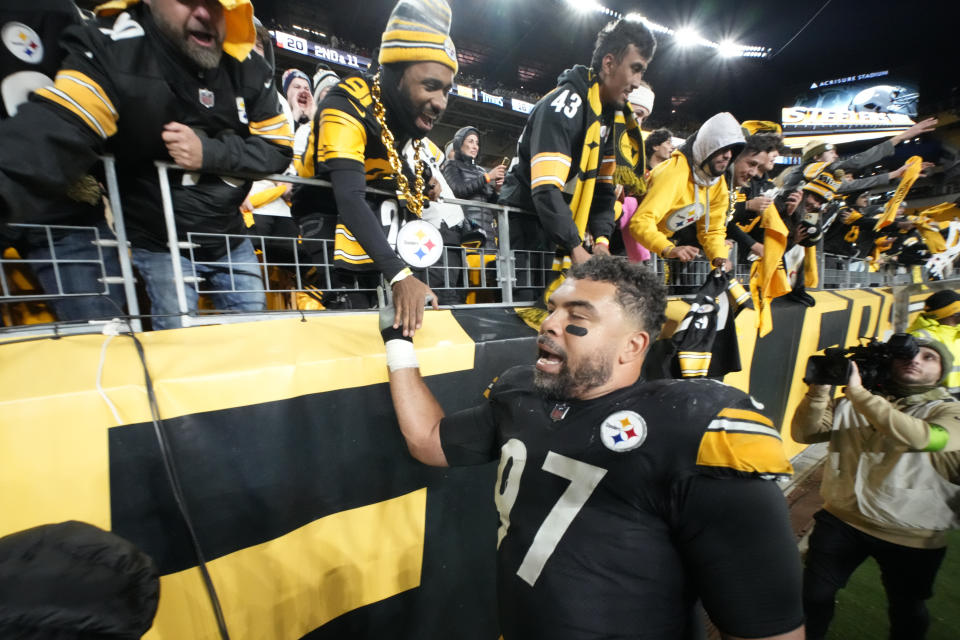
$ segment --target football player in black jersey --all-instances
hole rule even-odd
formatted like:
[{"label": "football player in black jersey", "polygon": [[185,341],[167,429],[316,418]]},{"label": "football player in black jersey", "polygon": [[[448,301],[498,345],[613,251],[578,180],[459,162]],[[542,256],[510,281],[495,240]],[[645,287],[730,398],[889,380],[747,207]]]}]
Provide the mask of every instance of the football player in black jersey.
[{"label": "football player in black jersey", "polygon": [[803,638],[800,563],[784,499],[773,478],[791,473],[778,432],[751,396],[712,380],[663,380],[647,383],[639,378],[645,353],[664,321],[665,293],[654,274],[616,257],[596,256],[574,268],[549,301],[550,314],[540,329],[536,364],[511,368],[492,383],[482,404],[447,417],[421,378],[412,345],[384,321],[391,391],[400,426],[413,457],[432,466],[469,465],[500,459],[495,495],[501,521],[497,539],[500,622],[504,640],[621,638],[671,640],[694,637],[700,630],[693,611],[697,598],[725,638]]}]

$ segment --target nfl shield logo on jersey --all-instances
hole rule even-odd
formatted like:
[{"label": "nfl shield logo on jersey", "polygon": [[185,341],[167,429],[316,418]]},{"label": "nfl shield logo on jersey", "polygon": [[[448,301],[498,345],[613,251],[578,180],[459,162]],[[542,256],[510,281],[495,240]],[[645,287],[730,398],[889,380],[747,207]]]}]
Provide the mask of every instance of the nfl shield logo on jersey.
[{"label": "nfl shield logo on jersey", "polygon": [[215,103],[215,96],[213,92],[205,88],[199,88],[199,100],[200,104],[209,109],[213,107]]},{"label": "nfl shield logo on jersey", "polygon": [[641,446],[647,437],[647,428],[645,420],[637,413],[630,411],[619,411],[607,417],[600,427],[601,440],[606,447],[615,452],[626,452]]}]

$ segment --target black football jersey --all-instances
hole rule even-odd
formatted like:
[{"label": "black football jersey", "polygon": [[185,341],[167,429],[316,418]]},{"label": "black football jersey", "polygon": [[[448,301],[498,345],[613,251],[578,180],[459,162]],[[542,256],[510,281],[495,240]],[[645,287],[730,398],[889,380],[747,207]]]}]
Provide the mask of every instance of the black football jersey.
[{"label": "black football jersey", "polygon": [[533,385],[533,367],[517,367],[507,371],[489,387],[486,404],[444,418],[440,428],[443,449],[450,465],[475,464],[500,458],[495,498],[500,513],[498,581],[501,625],[505,640],[523,639],[650,638],[675,640],[691,634],[692,606],[698,597],[724,633],[753,637],[789,631],[802,624],[799,563],[782,494],[771,478],[792,472],[777,431],[749,396],[731,387],[710,380],[641,382],[594,400],[557,403],[545,400]]}]

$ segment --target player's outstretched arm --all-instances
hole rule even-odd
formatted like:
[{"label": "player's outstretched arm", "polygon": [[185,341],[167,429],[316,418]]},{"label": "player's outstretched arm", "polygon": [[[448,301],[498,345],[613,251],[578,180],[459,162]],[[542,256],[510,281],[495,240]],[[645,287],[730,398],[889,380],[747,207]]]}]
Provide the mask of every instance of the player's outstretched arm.
[{"label": "player's outstretched arm", "polygon": [[389,375],[391,396],[400,427],[402,433],[412,456],[423,463],[434,466],[448,466],[441,444],[439,434],[439,424],[445,413],[423,381],[418,368],[402,368],[395,370],[391,370]]},{"label": "player's outstretched arm", "polygon": [[422,379],[411,338],[403,335],[402,328],[393,328],[395,311],[392,305],[384,306],[381,291],[377,291],[381,298],[380,329],[386,347],[391,396],[400,428],[412,456],[425,464],[436,466],[448,466],[441,444],[439,433],[439,424],[445,413]]}]

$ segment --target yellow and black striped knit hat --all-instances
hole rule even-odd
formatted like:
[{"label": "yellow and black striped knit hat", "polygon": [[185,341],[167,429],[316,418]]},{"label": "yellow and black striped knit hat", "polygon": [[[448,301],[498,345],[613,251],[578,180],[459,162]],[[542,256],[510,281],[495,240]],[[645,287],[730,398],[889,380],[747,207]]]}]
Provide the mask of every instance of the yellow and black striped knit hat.
[{"label": "yellow and black striped knit hat", "polygon": [[378,63],[385,64],[404,62],[438,62],[457,72],[458,65],[455,47],[449,35],[452,15],[446,0],[399,0],[392,12],[382,37]]},{"label": "yellow and black striped knit hat", "polygon": [[924,315],[938,319],[942,319],[958,313],[960,313],[960,294],[952,290],[941,290],[931,295],[925,300],[924,309]]},{"label": "yellow and black striped knit hat", "polygon": [[806,183],[802,188],[802,190],[818,195],[826,201],[832,200],[835,196],[840,186],[840,182],[832,175],[828,172],[822,172],[812,180]]},{"label": "yellow and black striped knit hat", "polygon": [[744,137],[757,134],[771,134],[782,135],[782,127],[778,124],[772,121],[748,120],[741,123],[741,127],[744,131]]}]

